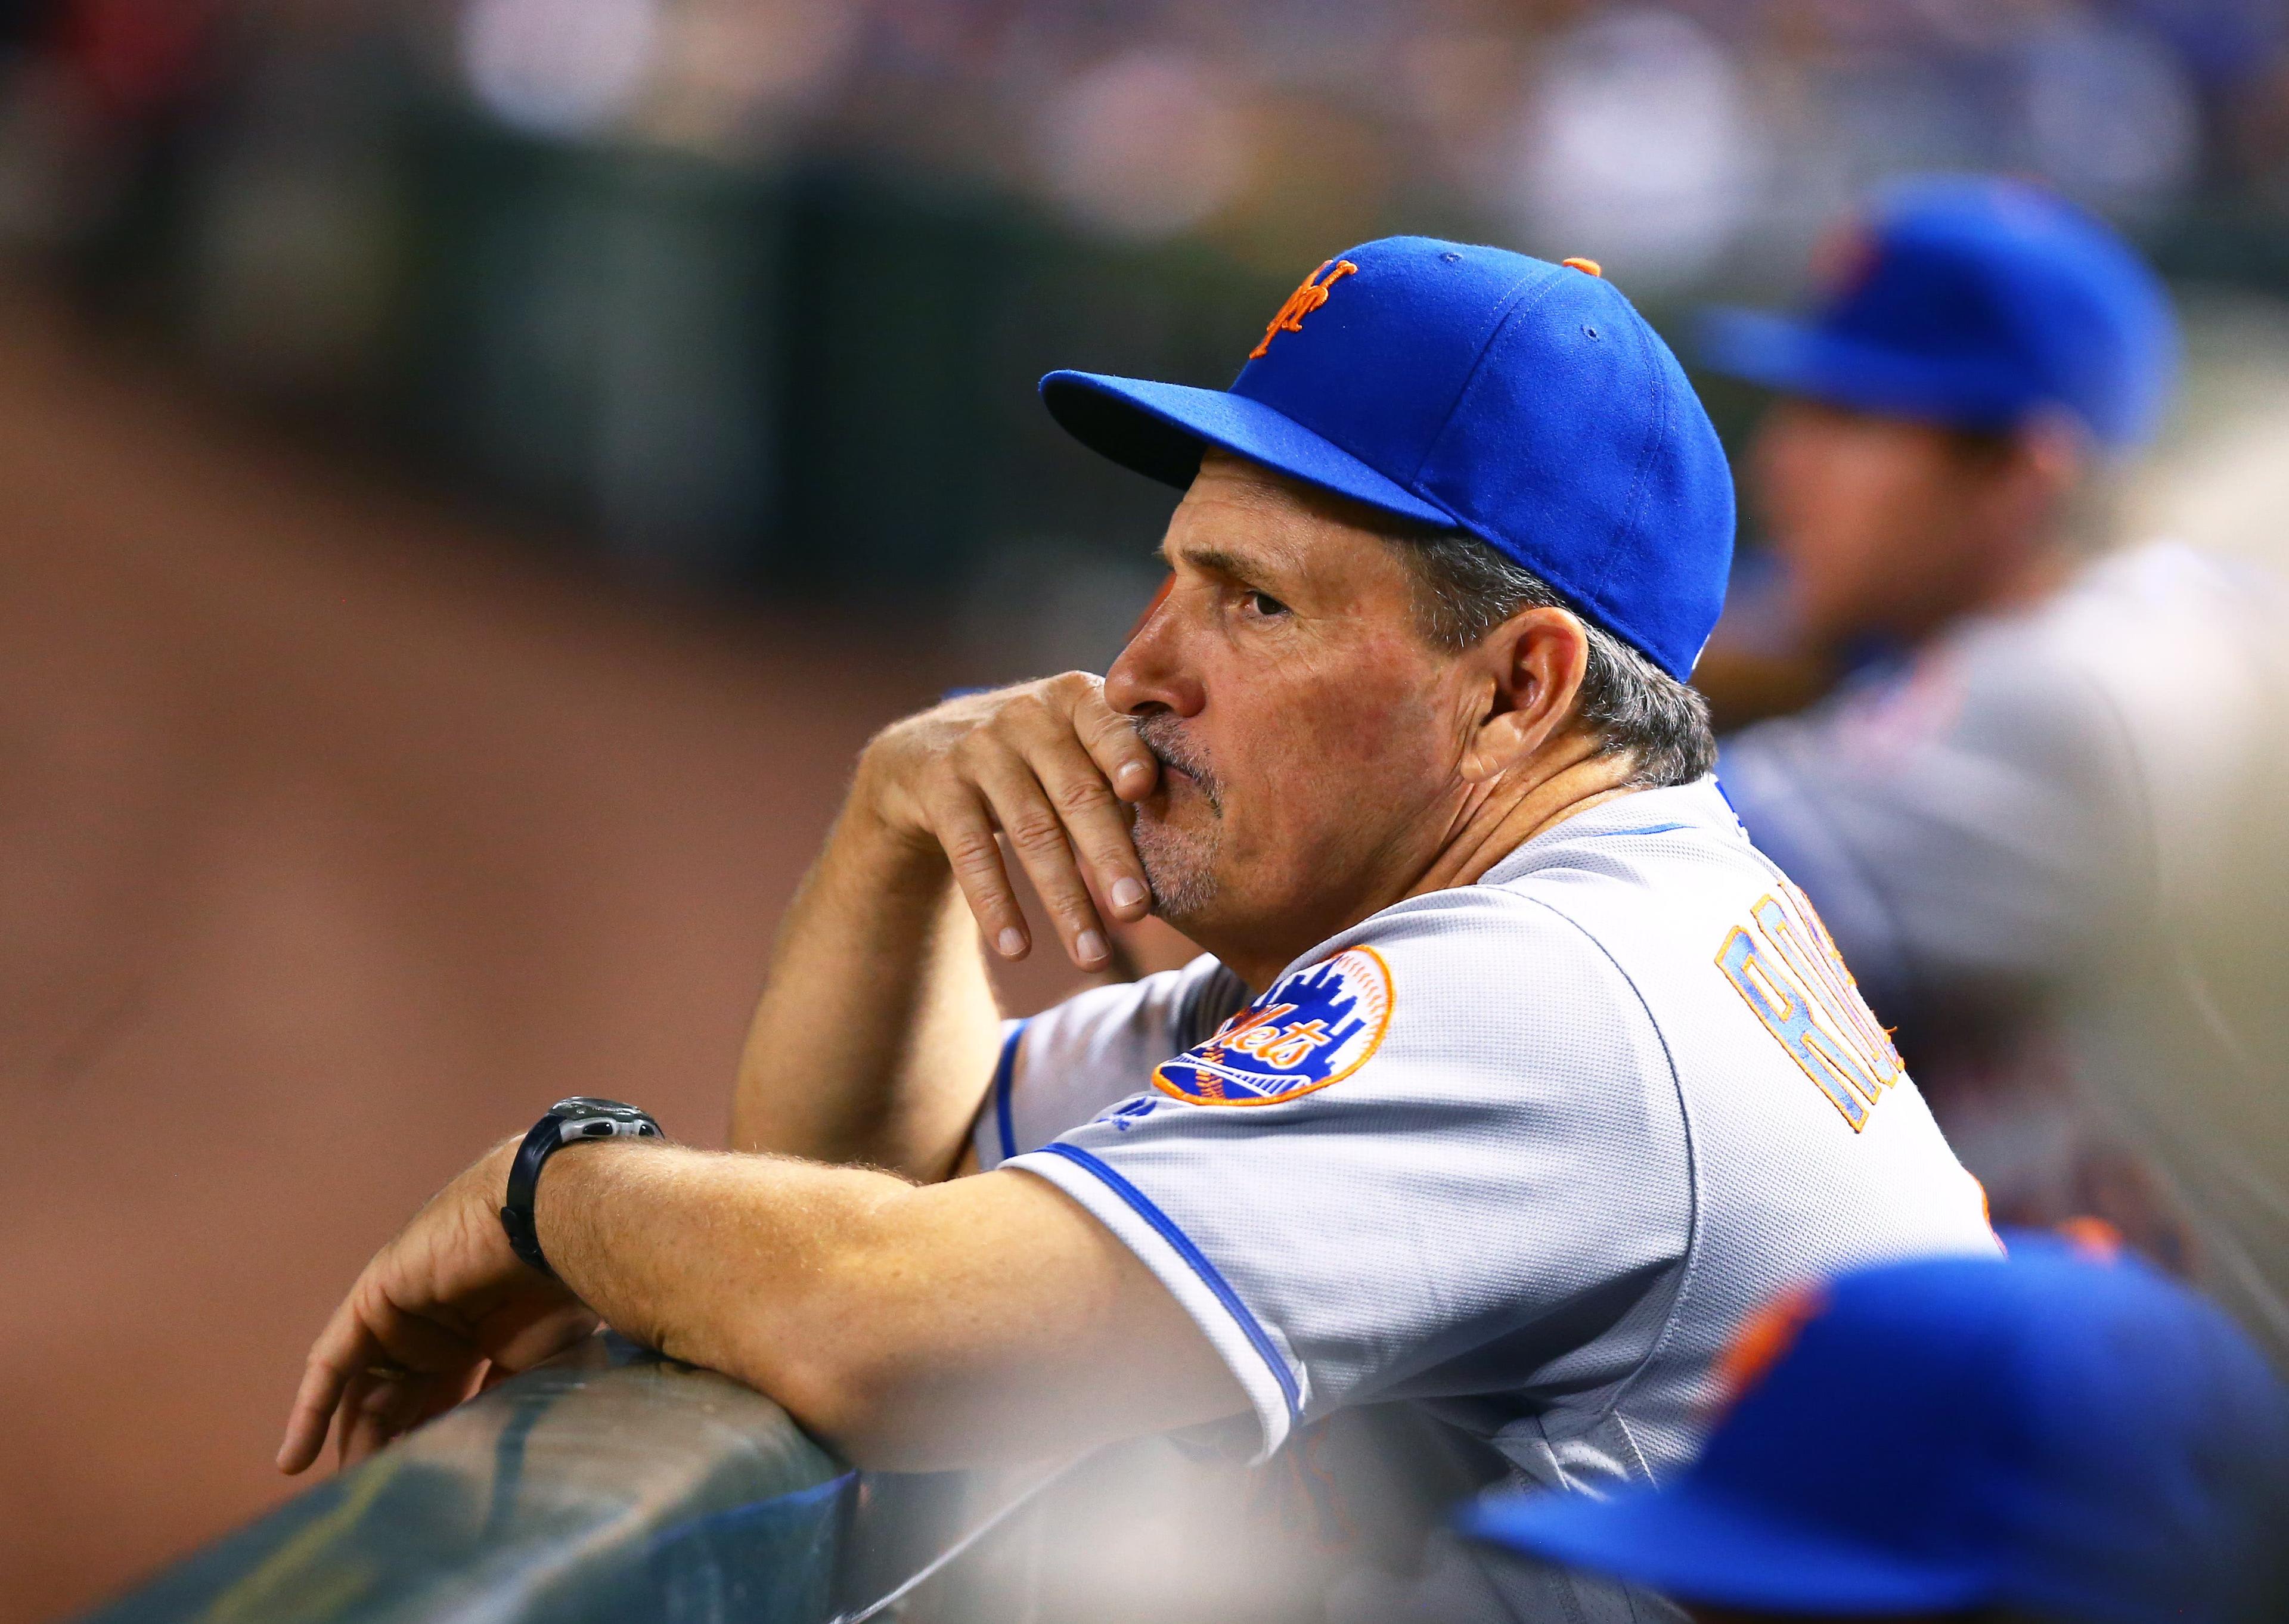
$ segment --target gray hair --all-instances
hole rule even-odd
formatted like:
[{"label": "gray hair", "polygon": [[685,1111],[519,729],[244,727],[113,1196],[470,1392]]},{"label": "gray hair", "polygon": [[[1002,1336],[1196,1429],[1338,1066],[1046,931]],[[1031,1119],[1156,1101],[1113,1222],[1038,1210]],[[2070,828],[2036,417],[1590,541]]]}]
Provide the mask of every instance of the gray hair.
[{"label": "gray hair", "polygon": [[[1714,768],[1717,748],[1705,697],[1656,666],[1642,653],[1584,618],[1589,657],[1577,702],[1578,715],[1602,738],[1601,754],[1633,756],[1631,787],[1655,788],[1692,783]],[[1528,608],[1557,608],[1578,614],[1551,586],[1474,537],[1458,532],[1420,532],[1392,537],[1411,561],[1416,579],[1417,618],[1422,630],[1433,644],[1458,652],[1470,649],[1513,616]]]}]

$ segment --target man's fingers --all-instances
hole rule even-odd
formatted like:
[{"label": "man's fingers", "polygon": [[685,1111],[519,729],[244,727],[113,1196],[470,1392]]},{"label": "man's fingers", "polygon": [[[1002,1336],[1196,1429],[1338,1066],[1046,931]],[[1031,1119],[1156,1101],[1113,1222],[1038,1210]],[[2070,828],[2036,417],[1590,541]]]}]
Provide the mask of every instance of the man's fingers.
[{"label": "man's fingers", "polygon": [[538,1316],[506,1337],[501,1350],[502,1365],[490,1367],[474,1345],[413,1316],[398,1314],[387,1339],[373,1334],[374,1327],[361,1319],[363,1364],[344,1367],[313,1354],[277,1461],[282,1470],[297,1474],[315,1461],[331,1433],[341,1465],[354,1465],[418,1425],[451,1408],[477,1389],[480,1372],[504,1378],[570,1346],[594,1329],[595,1316],[575,1302]]},{"label": "man's fingers", "polygon": [[475,1391],[485,1361],[476,1357],[440,1371],[425,1373],[380,1365],[355,1373],[346,1386],[333,1419],[339,1466],[354,1466],[406,1433],[454,1407]]},{"label": "man's fingers", "polygon": [[1160,763],[1137,733],[1132,720],[1112,708],[1104,699],[1100,684],[1076,701],[1073,717],[1073,733],[1120,799],[1133,803],[1146,798],[1159,783]]},{"label": "man's fingers", "polygon": [[433,1373],[466,1368],[477,1355],[472,1339],[422,1317],[385,1303],[378,1312],[369,1312],[368,1333],[386,1351],[388,1362],[414,1373]]},{"label": "man's fingers", "polygon": [[275,1460],[279,1470],[289,1475],[298,1475],[315,1462],[323,1449],[339,1397],[339,1386],[331,1381],[321,1381],[321,1373],[307,1370]]},{"label": "man's fingers", "polygon": [[954,877],[985,940],[1006,959],[1023,959],[1030,949],[1030,935],[1010,885],[991,818],[969,785],[946,789],[927,803],[931,827],[947,857]]},{"label": "man's fingers", "polygon": [[280,1469],[290,1475],[299,1473],[316,1461],[338,1408],[355,1375],[384,1355],[379,1344],[372,1341],[355,1310],[355,1294],[339,1305],[310,1351],[276,1460]]},{"label": "man's fingers", "polygon": [[1064,825],[1065,835],[1087,863],[1092,896],[1102,899],[1119,918],[1132,921],[1149,910],[1150,895],[1125,816],[1093,757],[1078,748],[1068,734],[1038,749],[1032,761],[1034,773]]},{"label": "man's fingers", "polygon": [[361,1373],[354,1375],[346,1382],[331,1418],[337,1470],[351,1463],[354,1433],[376,1386],[372,1379]]},{"label": "man's fingers", "polygon": [[[347,1427],[373,1384],[370,1373],[377,1369],[403,1370],[410,1380],[437,1372],[465,1371],[478,1355],[467,1340],[433,1322],[398,1308],[368,1274],[341,1303],[311,1349],[277,1458],[278,1468],[291,1475],[306,1469],[322,1453],[331,1426]],[[339,1445],[348,1444],[346,1430],[336,1438]]]},{"label": "man's fingers", "polygon": [[434,1379],[411,1375],[367,1379],[345,1397],[339,1418],[339,1465],[346,1469],[364,1460],[425,1419],[435,1383]]},{"label": "man's fingers", "polygon": [[593,1334],[600,1323],[598,1316],[575,1299],[533,1317],[528,1323],[513,1326],[486,1325],[482,1337],[494,1367],[508,1374],[526,1370],[573,1346]]},{"label": "man's fingers", "polygon": [[1098,969],[1111,959],[1103,917],[1133,921],[1151,910],[1150,890],[1120,802],[1149,796],[1160,779],[1158,763],[1129,721],[1104,703],[1101,679],[1071,672],[1061,677],[957,703],[931,714],[937,730],[908,728],[901,746],[930,764],[904,779],[905,819],[920,818],[936,837],[988,944],[1006,959],[1025,957],[1032,940],[996,832],[1006,838],[1054,921],[1072,960],[1084,969]]},{"label": "man's fingers", "polygon": [[1078,864],[1064,818],[1030,768],[1023,762],[1005,758],[983,768],[982,784],[997,819],[1065,944],[1068,955],[1079,967],[1090,971],[1101,967],[1110,957],[1104,929]]}]

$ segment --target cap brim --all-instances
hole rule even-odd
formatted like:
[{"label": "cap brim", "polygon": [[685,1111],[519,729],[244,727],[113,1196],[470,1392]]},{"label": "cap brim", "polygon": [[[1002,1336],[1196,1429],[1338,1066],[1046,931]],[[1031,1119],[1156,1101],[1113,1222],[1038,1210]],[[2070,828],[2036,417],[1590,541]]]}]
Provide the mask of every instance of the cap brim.
[{"label": "cap brim", "polygon": [[1841,1543],[1823,1534],[1782,1527],[1750,1511],[1679,1490],[1632,1493],[1602,1501],[1568,1494],[1491,1497],[1466,1508],[1457,1524],[1462,1534],[1485,1543],[1645,1587],[1687,1602],[1746,1609],[1874,1614],[1946,1611],[1976,1606],[1991,1598],[1992,1586],[1984,1574]]},{"label": "cap brim", "polygon": [[1053,418],[1083,444],[1126,467],[1181,490],[1191,484],[1205,446],[1215,446],[1312,485],[1400,517],[1443,528],[1457,527],[1454,515],[1411,492],[1339,447],[1260,402],[1232,393],[1062,370],[1041,379],[1040,392]]},{"label": "cap brim", "polygon": [[1812,326],[1763,312],[1719,307],[1703,313],[1698,330],[1697,357],[1710,370],[1765,387],[1859,410],[1970,427],[2002,429],[2019,422],[2033,403],[2007,383],[1916,354],[1854,341]]}]

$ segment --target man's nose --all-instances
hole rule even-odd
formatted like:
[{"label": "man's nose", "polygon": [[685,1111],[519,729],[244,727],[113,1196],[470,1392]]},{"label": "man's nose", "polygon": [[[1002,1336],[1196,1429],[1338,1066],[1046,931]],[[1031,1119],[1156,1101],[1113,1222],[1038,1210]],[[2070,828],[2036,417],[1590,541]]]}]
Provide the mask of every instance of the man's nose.
[{"label": "man's nose", "polygon": [[1160,590],[1106,674],[1104,694],[1108,705],[1121,714],[1137,716],[1161,708],[1185,718],[1198,713],[1204,703],[1204,689],[1183,655],[1184,637],[1173,580]]}]

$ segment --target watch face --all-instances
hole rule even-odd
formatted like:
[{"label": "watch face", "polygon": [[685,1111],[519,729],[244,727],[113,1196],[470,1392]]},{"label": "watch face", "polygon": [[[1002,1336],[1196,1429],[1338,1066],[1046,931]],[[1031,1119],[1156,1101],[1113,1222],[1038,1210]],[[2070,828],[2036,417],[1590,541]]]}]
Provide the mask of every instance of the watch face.
[{"label": "watch face", "polygon": [[628,1119],[642,1115],[637,1109],[621,1102],[595,1096],[570,1096],[557,1102],[550,1109],[551,1114],[570,1118],[610,1117]]},{"label": "watch face", "polygon": [[567,1138],[585,1137],[574,1125],[593,1124],[605,1134],[648,1134],[659,1133],[657,1124],[643,1111],[621,1102],[592,1096],[570,1096],[552,1105],[549,1114],[564,1120],[568,1126]]}]

